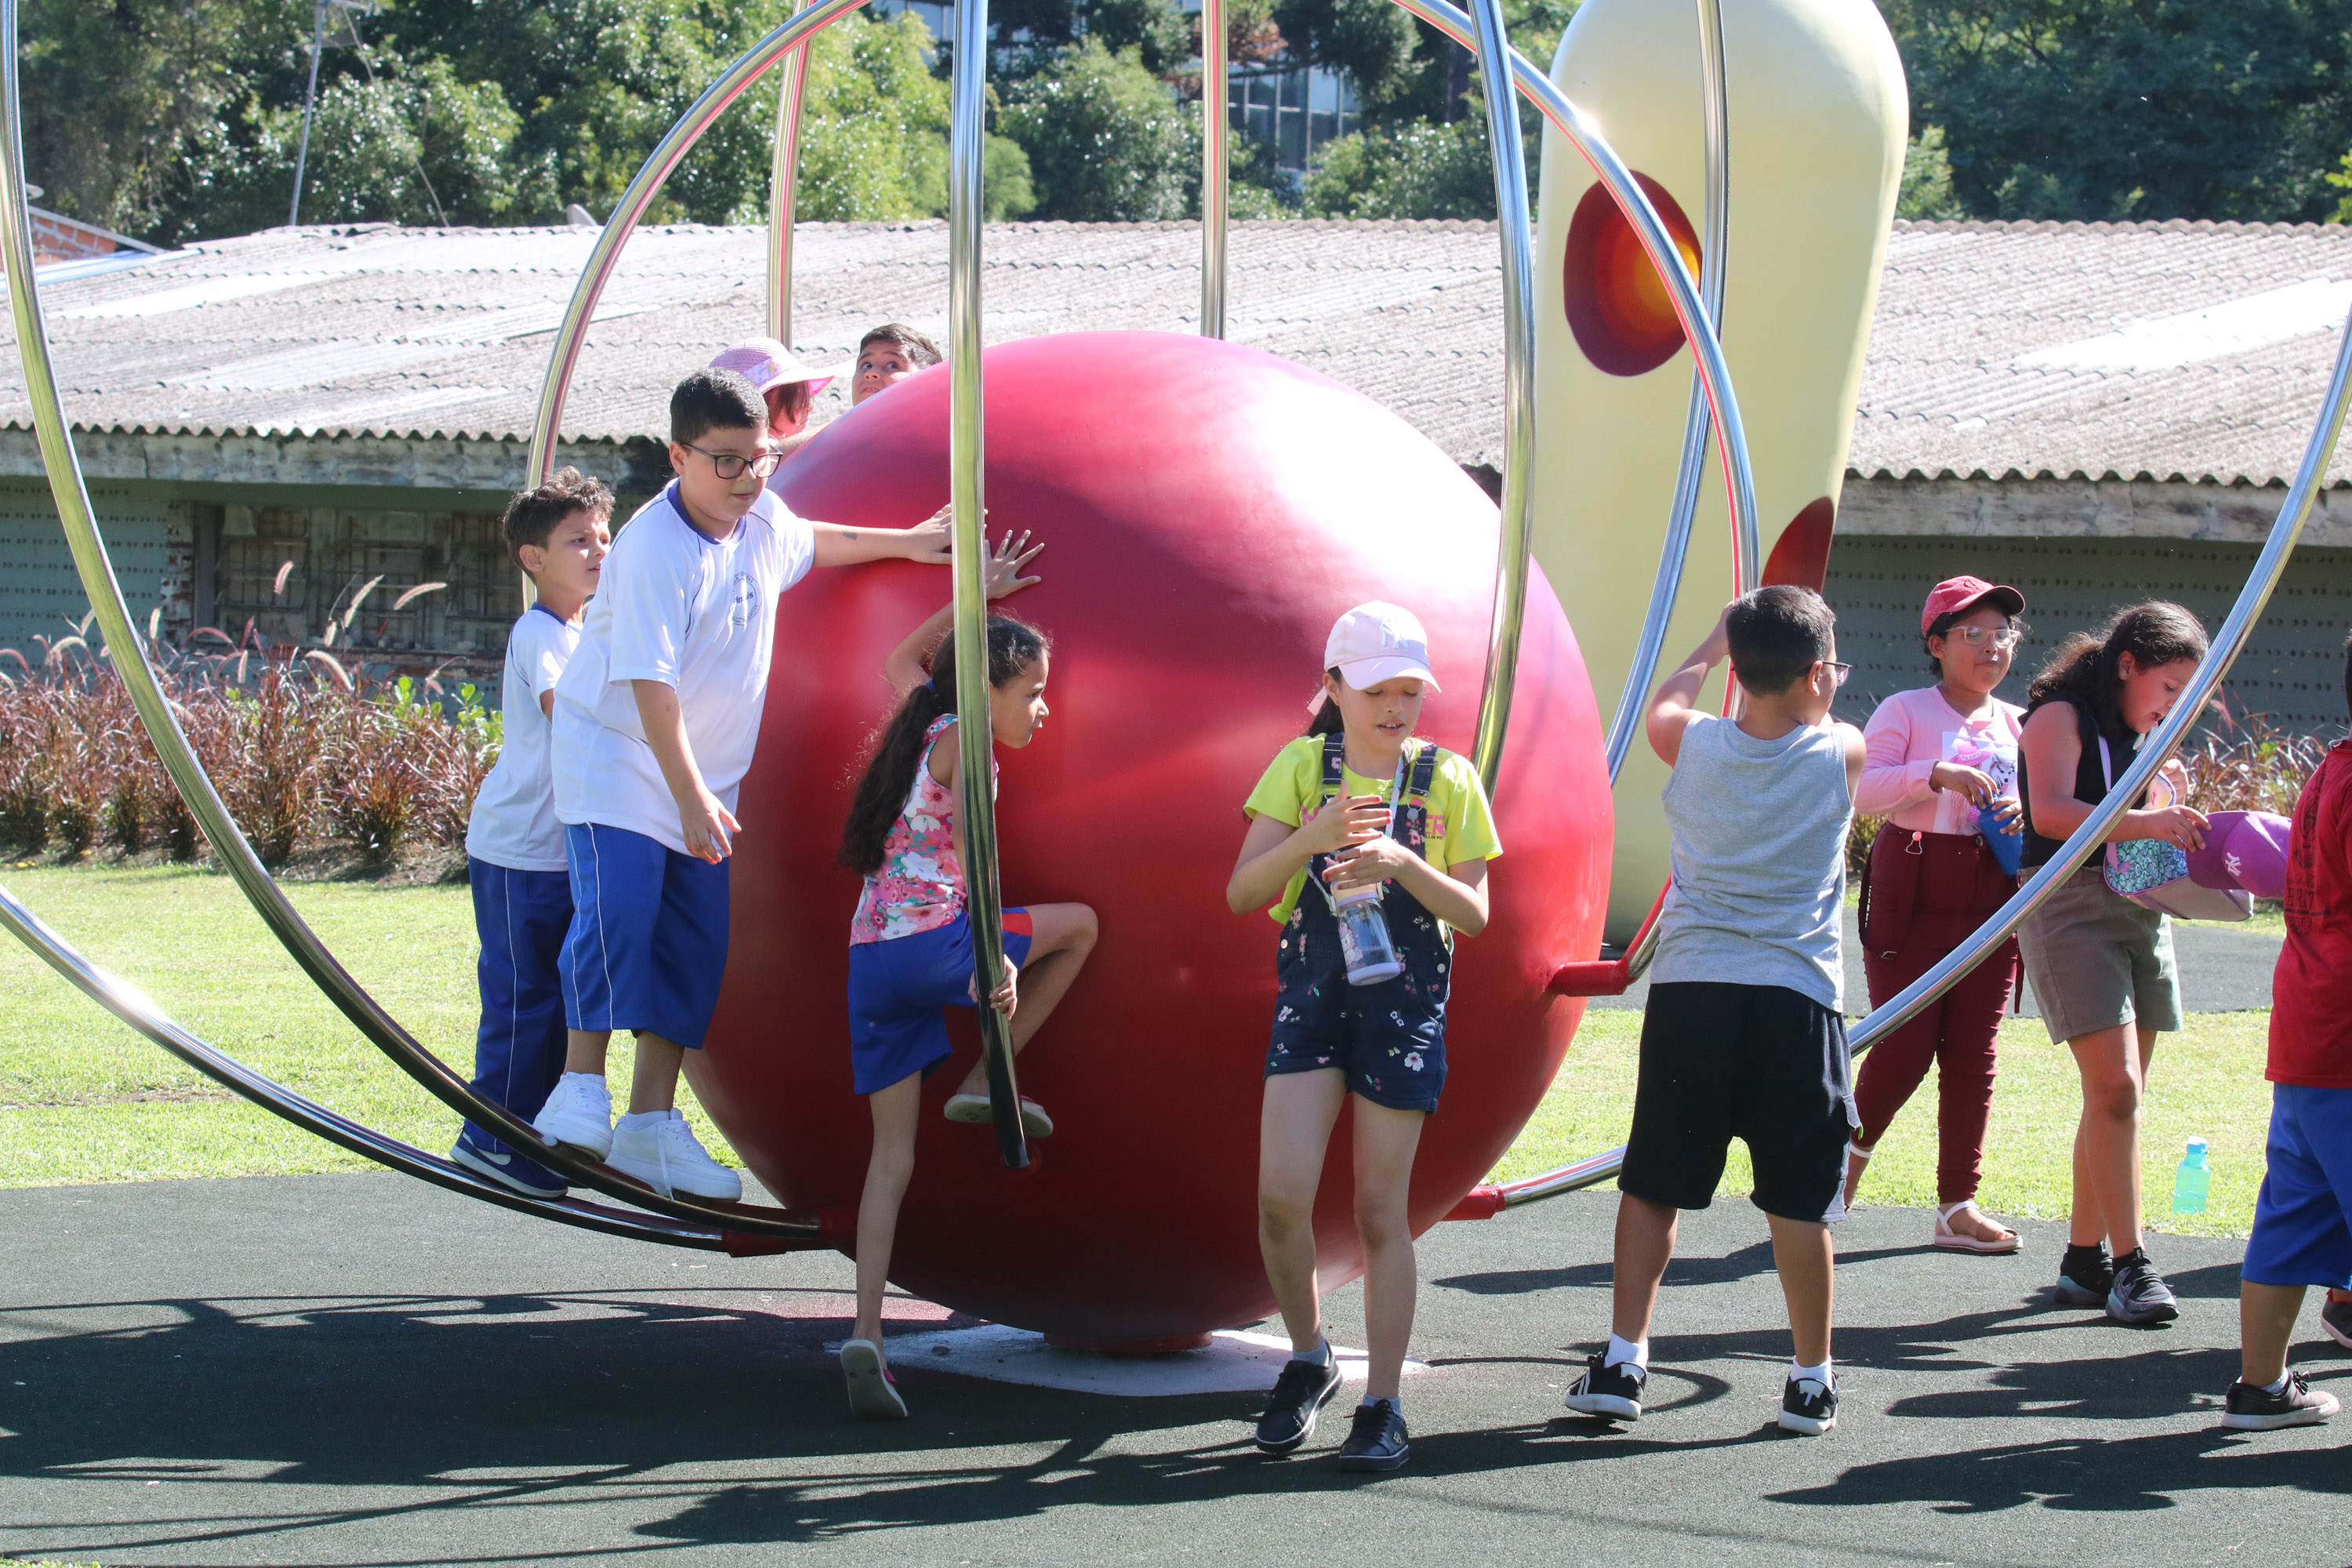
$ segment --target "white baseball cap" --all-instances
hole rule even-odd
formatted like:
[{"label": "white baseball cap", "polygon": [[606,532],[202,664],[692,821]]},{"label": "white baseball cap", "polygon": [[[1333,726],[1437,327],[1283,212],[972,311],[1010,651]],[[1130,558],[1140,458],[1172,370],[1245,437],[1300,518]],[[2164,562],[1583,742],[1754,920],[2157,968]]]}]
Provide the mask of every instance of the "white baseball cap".
[{"label": "white baseball cap", "polygon": [[1374,601],[1355,606],[1338,618],[1327,641],[1324,668],[1336,668],[1348,686],[1360,691],[1392,679],[1410,678],[1422,679],[1433,691],[1441,689],[1430,668],[1426,635],[1421,621],[1408,610],[1387,602]]},{"label": "white baseball cap", "polygon": [[723,349],[710,363],[710,368],[731,370],[745,376],[762,395],[780,385],[801,381],[809,383],[812,396],[822,392],[829,382],[850,367],[844,365],[816,368],[803,364],[791,350],[773,338],[760,337],[740,342]]}]

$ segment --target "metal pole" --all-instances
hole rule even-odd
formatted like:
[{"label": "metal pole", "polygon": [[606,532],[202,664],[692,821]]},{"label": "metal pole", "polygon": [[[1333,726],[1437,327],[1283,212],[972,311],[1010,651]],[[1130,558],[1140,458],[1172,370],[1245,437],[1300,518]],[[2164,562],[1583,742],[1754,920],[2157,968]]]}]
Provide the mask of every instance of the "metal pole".
[{"label": "metal pole", "polygon": [[747,50],[689,107],[651,153],[611,213],[589,257],[555,336],[534,417],[533,439],[524,478],[525,484],[542,483],[552,472],[562,410],[593,311],[631,235],[674,168],[717,119],[786,53],[866,0],[815,0]]},{"label": "metal pole", "polygon": [[327,0],[318,0],[301,130],[298,145],[298,159],[289,206],[289,227],[299,226],[300,204],[307,161],[307,148],[314,116],[320,63],[323,48],[323,31]]},{"label": "metal pole", "polygon": [[[793,253],[797,167],[808,65],[808,45],[804,42],[792,50],[782,66],[772,173],[769,247],[769,335],[788,347],[793,344]],[[796,0],[795,16],[807,9],[814,0]]]},{"label": "metal pole", "polygon": [[[240,832],[180,728],[135,628],[99,530],[57,385],[36,274],[23,170],[22,118],[16,68],[16,0],[0,0],[0,43],[7,46],[0,71],[0,261],[9,283],[6,295],[38,448],[66,538],[111,659],[164,766],[219,859],[286,951],[369,1041],[448,1107],[517,1147],[535,1147],[539,1139],[527,1121],[476,1094],[468,1082],[419,1043],[363,989],[298,914]],[[815,1217],[775,1209],[663,1196],[603,1165],[561,1148],[538,1146],[535,1156],[572,1182],[673,1217],[777,1237],[816,1239]]]},{"label": "metal pole", "polygon": [[[2339,348],[2330,383],[2294,481],[2237,600],[2167,719],[2141,744],[2137,758],[2058,851],[1984,925],[1898,994],[1864,1019],[1853,1035],[1850,1050],[1858,1055],[1911,1019],[1969,973],[2103,846],[2108,835],[2196,721],[2242,647],[2284,570],[2332,461],[2352,399],[2352,318],[2339,332]],[[1612,1179],[1619,1173],[1624,1151],[1622,1147],[1501,1187],[1504,1206],[1516,1206]]]},{"label": "metal pole", "polygon": [[[1677,478],[1659,566],[1635,652],[1605,743],[1609,778],[1614,786],[1637,731],[1679,592],[1704,472],[1711,426],[1702,377],[1694,371]],[[1727,86],[1719,0],[1696,0],[1706,167],[1700,290],[1709,321],[1721,331],[1727,250]],[[1735,595],[1758,586],[1761,564],[1757,526],[1752,512],[1742,526],[1735,518]]]},{"label": "metal pole", "polygon": [[1004,1164],[1017,1171],[1029,1163],[1007,1019],[985,1001],[1001,985],[1004,961],[993,800],[993,755],[984,580],[984,436],[982,373],[982,222],[984,207],[986,0],[957,0],[953,27],[949,232],[950,237],[950,498],[952,506],[955,693],[961,773],[959,803],[980,1027],[995,1127]]},{"label": "metal pole", "polygon": [[1202,117],[1201,334],[1222,339],[1225,332],[1225,306],[1230,125],[1227,108],[1228,71],[1223,0],[1202,0],[1201,18],[1202,70],[1201,101]]},{"label": "metal pole", "polygon": [[1535,356],[1532,236],[1524,148],[1510,78],[1509,48],[1498,0],[1473,0],[1472,9],[1495,178],[1504,288],[1505,437],[1496,584],[1486,672],[1471,757],[1490,795],[1495,790],[1514,689],[1531,551],[1531,501],[1527,480],[1534,440]]}]

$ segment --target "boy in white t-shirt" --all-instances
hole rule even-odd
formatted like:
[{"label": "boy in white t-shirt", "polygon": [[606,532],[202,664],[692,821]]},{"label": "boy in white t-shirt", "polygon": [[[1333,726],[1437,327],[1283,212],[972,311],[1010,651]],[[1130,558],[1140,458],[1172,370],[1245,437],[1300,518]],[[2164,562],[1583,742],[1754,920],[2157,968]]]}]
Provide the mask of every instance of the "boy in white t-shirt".
[{"label": "boy in white t-shirt", "polygon": [[[613,493],[601,482],[568,468],[510,500],[502,523],[509,548],[533,583],[536,599],[509,633],[501,690],[503,741],[498,761],[478,792],[467,835],[467,868],[480,946],[478,980],[482,1004],[473,1086],[478,1094],[527,1120],[538,1113],[562,1071],[568,1039],[559,959],[573,913],[562,825],[556,816],[550,757],[553,688],[580,639],[582,613],[595,590],[609,542]],[[528,1195],[557,1199],[568,1190],[564,1178],[468,1121],[451,1152],[452,1161]]]},{"label": "boy in white t-shirt", "polygon": [[[533,1123],[549,1142],[575,1148],[662,1192],[730,1202],[740,1196],[740,1175],[709,1157],[673,1103],[684,1050],[700,1047],[716,1004],[728,949],[728,867],[738,789],[754,754],[770,668],[777,597],[814,566],[895,558],[946,563],[950,536],[943,513],[908,530],[852,529],[801,520],[786,510],[763,482],[777,464],[761,394],[740,373],[710,368],[688,376],[670,399],[672,484],[635,515],[615,540],[575,657],[558,684],[554,713],[555,803],[564,828],[575,912],[562,952],[569,1037],[565,1072]],[[630,1110],[614,1124],[603,1069],[613,1030],[637,1036]]]}]

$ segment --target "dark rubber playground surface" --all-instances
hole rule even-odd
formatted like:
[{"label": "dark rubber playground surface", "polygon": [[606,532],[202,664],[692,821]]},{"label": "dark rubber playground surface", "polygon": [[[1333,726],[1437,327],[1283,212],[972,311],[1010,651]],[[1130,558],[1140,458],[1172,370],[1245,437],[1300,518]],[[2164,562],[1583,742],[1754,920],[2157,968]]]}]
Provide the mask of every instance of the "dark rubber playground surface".
[{"label": "dark rubber playground surface", "polygon": [[[1565,1414],[1559,1396],[1605,1321],[1612,1194],[1580,1194],[1485,1223],[1441,1225],[1424,1242],[1418,1353],[1436,1370],[1406,1384],[1415,1459],[1395,1478],[1343,1477],[1328,1458],[1346,1426],[1338,1405],[1305,1458],[1268,1462],[1248,1450],[1250,1396],[1113,1400],[905,1369],[912,1422],[853,1425],[824,1342],[845,1332],[849,1267],[830,1254],[730,1263],[539,1226],[386,1174],[29,1190],[0,1194],[0,1555],[111,1563],[569,1563],[650,1557],[683,1564],[1166,1563],[1499,1564],[1632,1563],[2344,1564],[2352,1557],[2352,1424],[2242,1436],[2213,1425],[2234,1365],[2236,1243],[2154,1238],[2186,1309],[2172,1329],[2137,1332],[2043,1304],[2062,1236],[2031,1224],[2024,1255],[1986,1259],[1931,1253],[1924,1212],[1868,1208],[1840,1229],[1843,1426],[1824,1439],[1786,1438],[1770,1429],[1789,1348],[1759,1215],[1742,1201],[1690,1218],[1658,1326],[1654,1415],[1622,1434]],[[2352,1360],[2320,1340],[2307,1308],[2297,1362],[2352,1403]],[[1353,1289],[1335,1300],[1335,1336],[1358,1342]],[[903,1303],[907,1329],[950,1326],[937,1308]]]}]

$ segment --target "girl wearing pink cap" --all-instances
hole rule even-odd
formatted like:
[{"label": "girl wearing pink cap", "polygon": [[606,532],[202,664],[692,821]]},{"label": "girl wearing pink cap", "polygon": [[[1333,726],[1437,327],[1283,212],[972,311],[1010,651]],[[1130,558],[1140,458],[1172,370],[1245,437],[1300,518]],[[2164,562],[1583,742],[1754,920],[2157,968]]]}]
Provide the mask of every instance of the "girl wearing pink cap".
[{"label": "girl wearing pink cap", "polygon": [[[1871,1003],[1882,1005],[1952,951],[2012,894],[2020,812],[2016,779],[2022,710],[1991,695],[2011,669],[2024,599],[2016,590],[1964,575],[1937,584],[1926,600],[1920,624],[1936,684],[1896,693],[1881,703],[1865,726],[1866,761],[1855,795],[1856,811],[1886,817],[1872,848],[1862,908],[1862,936]],[[1996,1034],[2019,968],[2019,948],[2011,937],[1932,1005],[1864,1056],[1853,1088],[1861,1125],[1848,1149],[1846,1200],[1851,1205],[1874,1146],[1933,1063],[1938,1071],[1938,1196],[1933,1242],[1941,1248],[1984,1253],[2015,1251],[2018,1234],[1982,1214],[1975,1205],[1996,1066]]]}]

